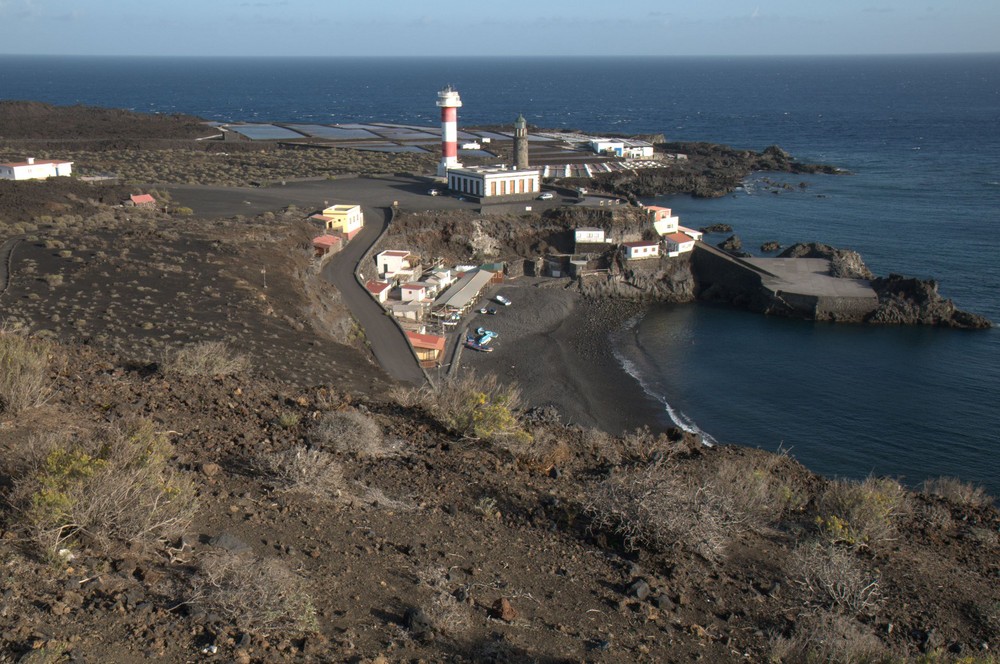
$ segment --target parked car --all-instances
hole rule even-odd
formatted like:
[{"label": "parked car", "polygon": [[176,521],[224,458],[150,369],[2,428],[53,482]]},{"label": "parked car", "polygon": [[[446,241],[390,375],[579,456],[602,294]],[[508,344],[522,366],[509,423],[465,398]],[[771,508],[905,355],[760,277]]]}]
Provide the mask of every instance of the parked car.
[{"label": "parked car", "polygon": [[544,192],[537,196],[538,200],[549,200],[554,198],[554,194],[551,192]]},{"label": "parked car", "polygon": [[511,301],[507,298],[501,295],[498,295],[493,299],[498,303],[505,306],[511,306]]},{"label": "parked car", "polygon": [[441,191],[435,188],[432,188],[427,191],[428,195],[433,196],[439,196],[441,193]]}]

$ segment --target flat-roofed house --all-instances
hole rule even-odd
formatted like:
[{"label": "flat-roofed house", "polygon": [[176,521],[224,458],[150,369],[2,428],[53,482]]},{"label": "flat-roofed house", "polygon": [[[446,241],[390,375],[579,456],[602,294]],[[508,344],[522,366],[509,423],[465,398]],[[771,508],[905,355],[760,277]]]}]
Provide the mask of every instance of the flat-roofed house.
[{"label": "flat-roofed house", "polygon": [[683,253],[689,252],[693,250],[695,245],[695,240],[690,236],[681,232],[677,232],[664,236],[664,240],[668,257],[675,257]]},{"label": "flat-roofed house", "polygon": [[701,241],[703,238],[703,233],[700,231],[681,226],[677,227],[680,232],[686,234],[692,238],[696,241]]},{"label": "flat-roofed house", "polygon": [[650,258],[654,258],[659,256],[659,243],[655,241],[639,241],[635,242],[627,242],[623,244],[626,258],[630,260]]},{"label": "flat-roofed house", "polygon": [[364,226],[363,212],[360,205],[346,204],[338,204],[326,208],[319,214],[311,217],[322,222],[327,230],[340,233],[349,242]]},{"label": "flat-roofed house", "polygon": [[401,272],[410,270],[414,267],[412,257],[410,252],[405,250],[390,250],[381,251],[376,257],[376,266],[378,275],[383,279],[391,279],[397,274]]},{"label": "flat-roofed house", "polygon": [[605,233],[603,229],[592,227],[581,227],[574,230],[574,238],[576,244],[582,244],[605,243]]},{"label": "flat-roofed house", "polygon": [[677,232],[679,227],[679,217],[672,214],[672,209],[658,206],[648,206],[646,209],[650,219],[657,233],[662,236]]},{"label": "flat-roofed house", "polygon": [[19,180],[46,179],[50,177],[71,175],[73,162],[61,160],[36,160],[32,156],[21,162],[0,163],[0,179]]},{"label": "flat-roofed house", "polygon": [[483,203],[533,199],[540,191],[541,172],[536,169],[521,170],[502,167],[472,166],[463,168],[451,168],[447,169],[448,188],[452,191]]}]

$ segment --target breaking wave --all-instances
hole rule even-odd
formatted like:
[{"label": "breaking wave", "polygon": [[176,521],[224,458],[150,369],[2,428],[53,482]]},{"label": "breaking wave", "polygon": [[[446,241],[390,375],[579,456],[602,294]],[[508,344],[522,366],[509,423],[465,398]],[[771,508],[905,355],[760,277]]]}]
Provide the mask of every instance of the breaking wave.
[{"label": "breaking wave", "polygon": [[611,346],[613,354],[625,372],[635,380],[646,394],[663,405],[666,412],[672,422],[683,431],[700,436],[703,444],[710,447],[716,445],[718,441],[702,429],[686,414],[672,406],[663,394],[656,390],[649,380],[645,378],[637,363],[625,355],[622,349],[624,345],[626,336],[631,333],[642,319],[645,314],[640,314],[628,320],[618,333],[611,335]]}]

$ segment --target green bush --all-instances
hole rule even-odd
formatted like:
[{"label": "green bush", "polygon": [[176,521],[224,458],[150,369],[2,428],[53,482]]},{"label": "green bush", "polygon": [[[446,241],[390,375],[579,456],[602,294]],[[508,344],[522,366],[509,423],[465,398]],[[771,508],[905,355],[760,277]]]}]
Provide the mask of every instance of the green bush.
[{"label": "green bush", "polygon": [[72,441],[49,439],[49,445],[16,483],[15,500],[25,517],[25,524],[33,540],[50,554],[77,544],[82,538],[106,551],[119,544],[131,547],[154,545],[181,534],[189,525],[196,509],[193,485],[167,466],[171,447],[145,420],[106,428],[95,435]]},{"label": "green bush", "polygon": [[816,524],[821,532],[829,541],[859,547],[866,547],[893,539],[896,534],[897,521],[907,509],[906,492],[899,483],[891,479],[870,477],[861,482],[842,480],[831,481],[819,498]]},{"label": "green bush", "polygon": [[466,438],[494,442],[530,442],[532,436],[523,430],[515,411],[521,406],[520,390],[515,386],[502,386],[493,373],[481,377],[470,371],[458,377],[450,377],[434,388],[420,390],[417,397],[411,401],[418,403],[449,430]]}]

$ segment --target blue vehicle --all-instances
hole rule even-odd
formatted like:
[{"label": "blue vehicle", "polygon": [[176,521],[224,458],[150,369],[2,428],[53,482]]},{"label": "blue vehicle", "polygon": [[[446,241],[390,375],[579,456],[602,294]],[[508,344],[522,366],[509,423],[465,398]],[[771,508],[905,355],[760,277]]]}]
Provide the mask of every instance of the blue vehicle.
[{"label": "blue vehicle", "polygon": [[476,328],[476,334],[481,337],[497,338],[498,334],[495,332],[487,329],[483,327]]}]

